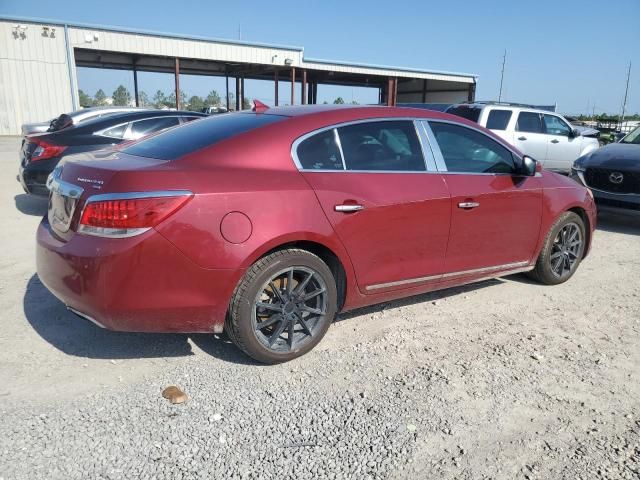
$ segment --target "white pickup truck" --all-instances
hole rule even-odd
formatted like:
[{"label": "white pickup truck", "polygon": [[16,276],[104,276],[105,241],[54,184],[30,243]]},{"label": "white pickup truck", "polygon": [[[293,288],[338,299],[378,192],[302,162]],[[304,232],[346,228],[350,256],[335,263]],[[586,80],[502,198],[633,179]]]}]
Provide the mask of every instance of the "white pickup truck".
[{"label": "white pickup truck", "polygon": [[597,137],[585,136],[562,116],[552,112],[512,104],[498,103],[467,103],[453,105],[446,110],[447,112],[473,121],[489,129],[516,147],[524,153],[540,162],[545,168],[565,173],[569,172],[574,161],[578,158],[598,148],[599,144]]}]

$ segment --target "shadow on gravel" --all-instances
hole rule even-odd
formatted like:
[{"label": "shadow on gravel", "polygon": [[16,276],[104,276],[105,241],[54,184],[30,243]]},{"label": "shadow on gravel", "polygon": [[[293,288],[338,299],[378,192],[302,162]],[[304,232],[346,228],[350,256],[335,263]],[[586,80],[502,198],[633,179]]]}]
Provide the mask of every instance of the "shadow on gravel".
[{"label": "shadow on gravel", "polygon": [[627,214],[609,211],[605,210],[601,210],[598,215],[598,222],[597,229],[609,232],[636,235],[640,235],[640,215],[632,213]]},{"label": "shadow on gravel", "polygon": [[25,194],[19,194],[14,197],[15,205],[20,212],[27,215],[39,216],[43,216],[47,213],[48,201],[46,197],[37,196]]},{"label": "shadow on gravel", "polygon": [[[371,314],[380,312],[387,309],[396,308],[413,305],[421,303],[431,302],[461,294],[504,283],[502,279],[492,279],[484,281],[459,287],[455,287],[438,291],[418,295],[397,300],[358,309],[342,313],[337,317],[336,322],[348,320],[358,316]],[[513,275],[508,278],[516,277],[520,275]]]},{"label": "shadow on gravel", "polygon": [[34,274],[28,282],[23,301],[24,313],[29,323],[44,340],[66,354],[81,357],[102,359],[154,358],[187,356],[193,353],[189,339],[206,353],[221,360],[238,364],[259,365],[239,350],[225,335],[203,334],[167,334],[114,332],[100,328],[68,311],[62,303],[52,295]]}]

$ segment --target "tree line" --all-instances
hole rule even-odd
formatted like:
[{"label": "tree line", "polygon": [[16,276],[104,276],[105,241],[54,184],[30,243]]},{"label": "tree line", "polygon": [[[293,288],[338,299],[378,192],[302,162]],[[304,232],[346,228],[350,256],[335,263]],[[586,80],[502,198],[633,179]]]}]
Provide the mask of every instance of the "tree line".
[{"label": "tree line", "polygon": [[[101,88],[97,90],[94,96],[89,95],[80,89],[78,90],[79,98],[79,102],[82,107],[103,106],[109,105],[118,106],[135,106],[135,99],[125,86],[119,85],[109,98]],[[188,97],[184,91],[180,91],[180,101],[182,110],[199,111],[207,107],[226,107],[226,103],[216,90],[211,90],[206,97],[195,95]],[[139,91],[139,106],[151,108],[175,108],[176,104],[176,96],[174,90],[168,95],[161,90],[157,90],[152,98],[144,91]],[[231,110],[235,110],[235,97],[233,93],[229,93],[229,105]],[[243,109],[251,109],[251,102],[245,97],[243,105]],[[335,104],[346,104],[345,100],[341,97],[337,97],[333,102]],[[351,104],[359,104],[355,100]],[[322,103],[326,104],[329,102],[325,101]]]},{"label": "tree line", "polygon": [[[124,106],[135,105],[135,99],[125,86],[119,85],[109,98],[102,89],[98,89],[93,97],[79,89],[79,102],[82,107],[103,106],[109,105],[118,106]],[[188,97],[184,91],[180,91],[180,103],[182,109],[193,111],[200,111],[204,108],[209,107],[226,107],[226,101],[223,100],[216,90],[212,90],[206,97],[195,95]],[[151,99],[145,91],[139,91],[138,98],[140,107],[159,108],[175,108],[176,104],[176,97],[175,90],[168,94],[158,89]],[[229,93],[229,103],[231,110],[235,109],[235,97],[233,93]],[[246,109],[250,108],[250,104],[249,100],[245,98],[243,108]]]}]

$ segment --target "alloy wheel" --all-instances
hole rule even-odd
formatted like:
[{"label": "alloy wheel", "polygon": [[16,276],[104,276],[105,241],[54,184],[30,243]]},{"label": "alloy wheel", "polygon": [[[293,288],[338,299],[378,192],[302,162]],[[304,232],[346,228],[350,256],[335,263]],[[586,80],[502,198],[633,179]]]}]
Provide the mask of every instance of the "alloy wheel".
[{"label": "alloy wheel", "polygon": [[281,352],[288,352],[300,348],[314,337],[322,326],[327,310],[327,287],[321,276],[315,271],[307,267],[295,266],[283,270],[275,274],[263,286],[255,298],[252,316],[252,322],[256,336],[261,343],[272,351]]},{"label": "alloy wheel", "polygon": [[550,256],[551,270],[556,277],[560,278],[573,270],[577,263],[582,252],[583,239],[580,227],[576,223],[570,222],[563,226],[557,234],[552,247]]}]

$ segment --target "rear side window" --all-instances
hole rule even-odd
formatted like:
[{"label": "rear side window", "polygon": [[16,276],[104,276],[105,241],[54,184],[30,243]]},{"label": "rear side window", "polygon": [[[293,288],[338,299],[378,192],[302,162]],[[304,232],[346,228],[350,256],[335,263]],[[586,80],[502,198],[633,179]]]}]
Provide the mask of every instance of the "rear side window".
[{"label": "rear side window", "polygon": [[132,155],[169,160],[178,158],[239,134],[283,120],[289,117],[277,115],[246,113],[231,114],[208,117],[196,122],[190,122],[180,128],[174,129],[135,143],[122,150]]},{"label": "rear side window", "polygon": [[178,117],[161,117],[157,118],[153,118],[142,120],[132,122],[131,126],[130,139],[136,139],[141,138],[152,133],[160,131],[164,129],[178,125],[179,121]]},{"label": "rear side window", "polygon": [[123,138],[124,132],[125,134],[126,129],[129,124],[125,122],[124,124],[118,125],[108,129],[101,132],[100,135],[107,137],[115,138],[119,139]]},{"label": "rear side window", "polygon": [[520,112],[518,118],[516,126],[516,130],[521,132],[538,133],[543,133],[542,122],[539,114],[530,112]]},{"label": "rear side window", "polygon": [[466,119],[477,123],[480,115],[481,109],[476,107],[462,106],[452,107],[446,110],[446,113],[452,114]]},{"label": "rear side window", "polygon": [[462,173],[515,173],[515,164],[512,153],[506,148],[484,134],[466,127],[445,123],[429,122],[438,144],[448,171]]},{"label": "rear side window", "polygon": [[296,152],[300,164],[303,169],[312,170],[343,170],[343,165],[342,158],[339,149],[335,140],[335,130],[332,129],[321,132],[302,141],[298,146]]},{"label": "rear side window", "polygon": [[337,128],[347,170],[376,171],[425,171],[426,167],[421,148],[413,122],[409,121],[383,121],[379,122],[366,122]]},{"label": "rear side window", "polygon": [[511,118],[512,114],[511,110],[491,110],[487,118],[487,123],[486,128],[496,130],[506,130],[508,124]]}]

